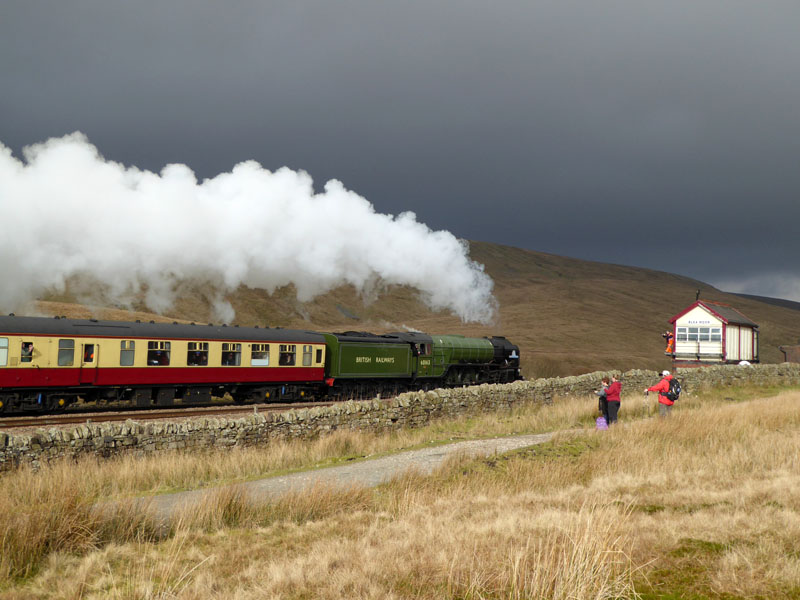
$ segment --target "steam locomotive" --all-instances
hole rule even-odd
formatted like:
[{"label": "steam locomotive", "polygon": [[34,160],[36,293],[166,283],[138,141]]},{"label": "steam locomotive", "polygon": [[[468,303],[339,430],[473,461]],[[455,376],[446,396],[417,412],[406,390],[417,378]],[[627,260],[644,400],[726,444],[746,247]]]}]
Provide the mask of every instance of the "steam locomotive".
[{"label": "steam locomotive", "polygon": [[51,413],[79,403],[124,403],[139,407],[205,404],[228,394],[235,402],[294,401],[302,399],[357,399],[398,394],[404,391],[521,380],[519,347],[502,337],[481,338],[402,332],[378,335],[364,332],[325,333],[277,328],[129,322],[10,316],[0,317],[0,412],[38,411]]}]

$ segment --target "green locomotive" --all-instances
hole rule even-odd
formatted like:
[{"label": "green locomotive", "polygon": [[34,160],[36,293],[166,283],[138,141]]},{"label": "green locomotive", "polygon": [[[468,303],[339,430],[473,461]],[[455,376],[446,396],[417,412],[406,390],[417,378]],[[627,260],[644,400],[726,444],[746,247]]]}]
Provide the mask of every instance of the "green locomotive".
[{"label": "green locomotive", "polygon": [[482,338],[470,338],[458,335],[431,335],[409,332],[383,334],[349,331],[341,333],[322,333],[326,343],[326,382],[329,387],[328,396],[336,398],[362,398],[395,395],[404,391],[514,381],[521,378],[519,367],[519,348],[502,337]]}]

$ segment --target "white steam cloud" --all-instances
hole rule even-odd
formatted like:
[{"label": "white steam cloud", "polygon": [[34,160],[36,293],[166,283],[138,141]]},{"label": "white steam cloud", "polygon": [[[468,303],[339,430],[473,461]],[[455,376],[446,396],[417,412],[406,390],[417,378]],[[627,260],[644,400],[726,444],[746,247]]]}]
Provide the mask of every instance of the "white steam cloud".
[{"label": "white steam cloud", "polygon": [[63,290],[69,277],[88,275],[103,283],[106,299],[123,303],[146,288],[145,303],[158,313],[170,308],[180,282],[203,283],[216,291],[218,316],[231,321],[234,312],[223,296],[241,285],[270,291],[294,283],[299,301],[305,301],[341,285],[351,284],[363,294],[371,294],[384,285],[407,285],[416,288],[430,308],[451,310],[464,321],[491,322],[497,306],[492,293],[493,283],[480,265],[469,260],[467,244],[446,231],[432,231],[409,211],[396,217],[375,212],[373,205],[335,180],[327,181],[323,193],[315,194],[310,175],[284,168],[272,173],[251,160],[235,166],[232,171],[200,182],[186,165],[168,164],[159,175],[105,160],[83,134],[76,133],[24,148],[22,162],[0,143],[0,310],[9,311],[48,290]]}]

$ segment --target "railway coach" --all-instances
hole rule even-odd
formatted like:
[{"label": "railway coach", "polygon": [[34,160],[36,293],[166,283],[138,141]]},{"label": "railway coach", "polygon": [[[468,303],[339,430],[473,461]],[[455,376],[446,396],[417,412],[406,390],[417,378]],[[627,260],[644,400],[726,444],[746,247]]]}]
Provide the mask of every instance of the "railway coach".
[{"label": "railway coach", "polygon": [[126,322],[14,316],[0,317],[0,410],[58,410],[80,399],[87,401],[125,401],[140,406],[168,406],[179,400],[185,403],[203,403],[228,392],[235,401],[275,399],[294,400],[319,393],[324,387],[325,339],[320,333],[276,328]]}]

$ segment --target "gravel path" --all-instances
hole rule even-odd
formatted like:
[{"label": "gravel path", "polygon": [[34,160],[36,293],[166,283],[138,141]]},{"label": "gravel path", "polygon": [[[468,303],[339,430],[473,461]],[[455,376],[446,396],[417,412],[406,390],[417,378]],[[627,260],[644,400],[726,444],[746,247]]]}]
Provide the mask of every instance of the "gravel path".
[{"label": "gravel path", "polygon": [[[545,433],[459,442],[403,452],[379,458],[363,460],[351,463],[281,476],[272,477],[241,484],[250,498],[257,499],[275,498],[289,491],[298,492],[320,484],[346,488],[354,486],[374,487],[410,469],[414,469],[427,475],[443,463],[448,456],[459,454],[474,457],[499,454],[549,441],[553,434]],[[147,503],[161,518],[167,518],[176,511],[190,509],[214,488],[151,497],[147,499]]]}]

